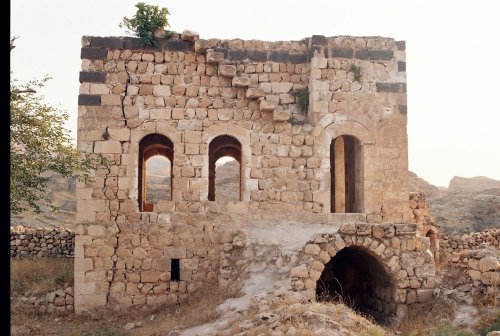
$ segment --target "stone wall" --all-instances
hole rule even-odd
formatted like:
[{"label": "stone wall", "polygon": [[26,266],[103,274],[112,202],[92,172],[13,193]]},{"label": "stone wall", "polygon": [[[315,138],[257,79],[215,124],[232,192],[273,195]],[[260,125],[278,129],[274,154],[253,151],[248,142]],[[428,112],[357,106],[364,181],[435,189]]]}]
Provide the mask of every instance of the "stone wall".
[{"label": "stone wall", "polygon": [[10,234],[10,254],[11,258],[19,259],[49,257],[66,257],[72,258],[74,255],[74,246],[75,240],[74,233],[70,230],[58,227],[50,228],[29,228],[21,226],[11,227]]},{"label": "stone wall", "polygon": [[[224,283],[236,259],[227,256],[234,237],[228,233],[237,228],[244,230],[250,216],[265,218],[272,227],[284,220],[323,223],[331,226],[362,221],[408,223],[408,186],[405,42],[382,37],[316,36],[298,41],[276,42],[210,39],[205,41],[191,33],[159,41],[153,49],[142,48],[139,38],[82,37],[78,132],[78,147],[95,162],[93,182],[77,184],[77,229],[75,243],[75,309],[77,313],[103,306],[121,308],[179,302],[196,289],[211,283]],[[210,200],[213,160],[219,150],[236,158],[240,165],[240,199],[234,202]],[[148,204],[144,200],[144,165],[148,157],[156,153],[172,159],[171,198]],[[301,111],[298,91],[307,88],[308,105]],[[143,147],[152,139],[165,139],[151,147]],[[345,146],[332,152],[334,142]],[[340,210],[330,207],[338,201]],[[360,78],[353,75],[360,68]]]},{"label": "stone wall", "polygon": [[23,297],[16,297],[12,307],[14,310],[19,309],[41,313],[58,314],[74,313],[74,292],[73,287],[67,287],[67,288],[59,289],[44,294],[40,294],[35,291],[30,293],[26,293]]},{"label": "stone wall", "polygon": [[479,248],[483,245],[489,246],[497,250],[500,250],[500,229],[490,229],[479,232],[475,232],[467,234],[462,235],[448,236],[443,236],[440,243],[442,252],[451,254],[459,252],[466,250],[474,250]]}]

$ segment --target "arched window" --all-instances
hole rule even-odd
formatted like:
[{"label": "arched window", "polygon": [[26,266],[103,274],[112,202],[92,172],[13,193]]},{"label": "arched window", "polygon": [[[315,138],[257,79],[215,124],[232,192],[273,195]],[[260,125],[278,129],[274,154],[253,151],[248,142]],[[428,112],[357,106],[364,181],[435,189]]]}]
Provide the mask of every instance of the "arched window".
[{"label": "arched window", "polygon": [[[240,201],[241,199],[241,144],[236,138],[226,135],[221,135],[212,140],[209,145],[209,180],[208,201],[215,201],[216,197],[216,182],[220,182],[221,178],[216,181],[216,164],[222,157],[221,161],[230,162],[228,159],[233,159],[238,163],[237,172],[238,178],[232,183],[238,187],[236,194],[237,198],[235,200]],[[234,179],[234,174],[233,177],[227,176],[223,177],[235,180]],[[218,200],[220,200],[219,194],[217,191]]]},{"label": "arched window", "polygon": [[332,140],[330,147],[331,192],[331,213],[350,213],[363,211],[363,174],[362,151],[362,147],[358,139],[349,135],[342,135]]},{"label": "arched window", "polygon": [[172,178],[173,156],[174,150],[172,141],[163,135],[157,134],[151,134],[144,137],[139,144],[139,181],[138,179],[139,192],[138,199],[140,210],[144,212],[149,212],[154,210],[154,204],[160,200],[171,200],[172,194]]}]

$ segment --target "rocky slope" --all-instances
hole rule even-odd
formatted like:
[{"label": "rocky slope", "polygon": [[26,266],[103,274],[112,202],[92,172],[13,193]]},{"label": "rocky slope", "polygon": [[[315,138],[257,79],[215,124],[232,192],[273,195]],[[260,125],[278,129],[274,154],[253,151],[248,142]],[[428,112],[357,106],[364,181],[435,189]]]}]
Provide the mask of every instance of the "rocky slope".
[{"label": "rocky slope", "polygon": [[461,234],[500,227],[500,181],[484,177],[475,177],[471,178],[455,177],[450,181],[449,187],[445,190],[441,190],[420,178],[414,173],[410,172],[410,191],[421,191],[426,194],[431,216],[444,229],[444,233],[448,235],[455,234]]}]

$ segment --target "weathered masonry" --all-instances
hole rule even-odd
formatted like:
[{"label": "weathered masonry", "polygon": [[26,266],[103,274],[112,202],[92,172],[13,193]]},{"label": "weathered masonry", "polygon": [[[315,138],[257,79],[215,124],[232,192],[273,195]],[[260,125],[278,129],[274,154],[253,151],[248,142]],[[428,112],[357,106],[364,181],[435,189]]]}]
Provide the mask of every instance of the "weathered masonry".
[{"label": "weathered masonry", "polygon": [[[82,37],[78,131],[78,147],[96,161],[93,183],[77,185],[77,209],[79,225],[75,244],[75,309],[77,313],[105,306],[116,308],[162,304],[181,300],[211,282],[230,282],[235,257],[228,247],[236,231],[252,225],[252,220],[266,219],[277,223],[290,220],[308,225],[313,222],[340,228],[339,233],[311,242],[297,253],[302,256],[290,267],[303,267],[289,275],[292,290],[304,291],[314,299],[324,294],[321,283],[335,284],[331,279],[340,277],[345,285],[357,283],[365,308],[385,314],[403,314],[410,303],[426,300],[432,294],[434,267],[427,238],[419,236],[414,225],[409,224],[408,187],[405,42],[381,37],[326,37],[317,35],[298,41],[276,42],[204,39],[188,33],[158,42],[154,49],[144,49],[137,38]],[[227,156],[238,162],[239,189],[235,201],[218,200],[215,167],[218,160]],[[147,163],[154,157],[161,157],[169,174],[169,190],[162,199],[147,198]]]}]

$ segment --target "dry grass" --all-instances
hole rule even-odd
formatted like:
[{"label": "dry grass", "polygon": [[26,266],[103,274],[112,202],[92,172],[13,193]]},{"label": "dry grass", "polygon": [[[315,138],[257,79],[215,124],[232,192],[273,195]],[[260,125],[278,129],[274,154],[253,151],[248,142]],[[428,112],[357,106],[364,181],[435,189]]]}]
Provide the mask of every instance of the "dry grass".
[{"label": "dry grass", "polygon": [[[108,310],[92,315],[75,315],[71,314],[63,317],[57,317],[53,315],[22,311],[13,311],[11,315],[11,325],[29,327],[32,335],[42,335],[95,336],[166,336],[172,330],[180,330],[210,322],[217,319],[216,307],[230,297],[234,297],[235,293],[216,287],[209,287],[192,295],[187,302],[167,307],[162,307],[155,310],[144,311],[138,308],[132,307],[119,312]],[[124,326],[129,322],[143,324],[129,331],[124,331]]]},{"label": "dry grass", "polygon": [[65,285],[72,285],[73,281],[73,259],[59,258],[43,258],[34,260],[11,260],[10,267],[10,285],[11,295],[16,294],[24,294],[30,291],[36,290],[41,294],[54,290]]},{"label": "dry grass", "polygon": [[[229,298],[236,296],[237,292],[232,292],[220,287],[207,287],[198,291],[189,297],[186,303],[167,307],[163,307],[147,315],[148,317],[155,314],[155,319],[146,323],[144,327],[132,330],[131,335],[142,336],[160,336],[167,335],[169,331],[177,329],[181,330],[215,321],[219,317],[215,308]],[[128,313],[127,317],[130,321],[130,316]]]},{"label": "dry grass", "polygon": [[400,331],[404,335],[429,335],[435,327],[443,324],[447,325],[451,324],[455,313],[456,307],[448,302],[446,302],[440,298],[436,298],[425,303],[415,304],[407,315],[402,319],[387,327],[388,331]]}]

